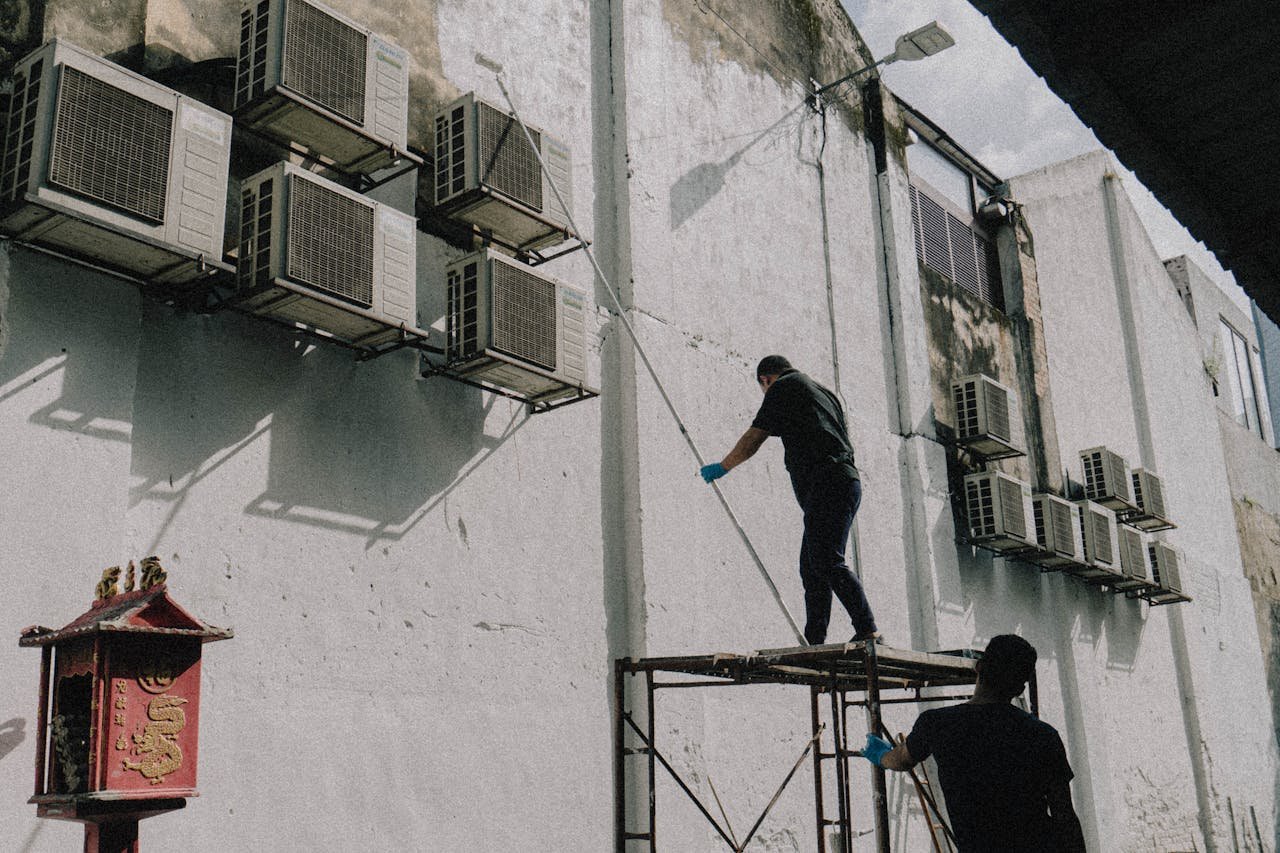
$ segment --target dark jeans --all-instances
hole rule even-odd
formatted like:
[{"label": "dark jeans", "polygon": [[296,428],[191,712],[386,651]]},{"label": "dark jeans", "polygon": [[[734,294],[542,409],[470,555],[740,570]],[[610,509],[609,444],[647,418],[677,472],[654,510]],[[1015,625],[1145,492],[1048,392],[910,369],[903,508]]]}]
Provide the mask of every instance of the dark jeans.
[{"label": "dark jeans", "polygon": [[850,528],[861,501],[861,482],[850,476],[846,467],[834,466],[792,479],[796,495],[804,514],[804,533],[800,555],[800,573],[805,593],[806,615],[805,637],[808,643],[815,645],[825,642],[830,617],[832,593],[836,596],[849,614],[856,634],[865,635],[876,631],[876,623],[862,586],[845,561],[846,545]]}]

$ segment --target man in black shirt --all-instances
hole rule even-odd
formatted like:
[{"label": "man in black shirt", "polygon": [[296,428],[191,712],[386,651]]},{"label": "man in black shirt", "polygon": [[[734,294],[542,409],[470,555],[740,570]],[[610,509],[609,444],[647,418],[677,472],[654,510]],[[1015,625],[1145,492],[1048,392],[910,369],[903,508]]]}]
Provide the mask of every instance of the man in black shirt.
[{"label": "man in black shirt", "polygon": [[721,462],[707,464],[699,473],[709,484],[754,455],[769,435],[781,437],[784,447],[784,460],[798,502],[804,514],[804,532],[800,556],[800,572],[805,592],[806,615],[805,638],[810,645],[822,644],[826,638],[833,592],[849,613],[857,641],[880,637],[861,584],[844,560],[850,526],[861,500],[861,485],[841,405],[832,392],[795,369],[779,354],[764,357],[757,367],[757,380],[766,396],[752,424]]},{"label": "man in black shirt", "polygon": [[896,746],[870,733],[862,755],[885,769],[905,771],[932,755],[936,760],[943,794],[960,853],[1085,853],[1082,830],[1072,806],[1069,783],[1073,776],[1061,739],[1054,728],[1011,704],[1033,672],[1037,653],[1027,641],[1013,634],[993,637],[977,666],[978,678],[973,698],[968,703],[922,712],[909,736]]}]

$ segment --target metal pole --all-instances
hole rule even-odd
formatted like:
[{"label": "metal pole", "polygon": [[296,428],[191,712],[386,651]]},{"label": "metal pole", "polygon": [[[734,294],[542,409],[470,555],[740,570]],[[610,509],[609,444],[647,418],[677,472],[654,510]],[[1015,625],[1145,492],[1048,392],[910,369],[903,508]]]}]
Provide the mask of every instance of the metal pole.
[{"label": "metal pole", "polygon": [[[595,272],[616,307],[618,318],[631,339],[637,354],[648,372],[699,466],[705,465],[705,461],[643,348],[634,329],[627,318],[620,298],[595,258],[594,253],[584,241],[583,250]],[[800,645],[808,645],[803,633],[785,604],[772,578],[738,518],[718,485],[712,482],[712,488],[791,628]],[[495,79],[515,119],[520,126],[571,228],[576,234],[580,233],[559,188],[545,165],[539,148],[520,116],[506,87],[500,65],[477,55],[477,62],[495,73]]]},{"label": "metal pole", "polygon": [[[822,751],[821,739],[819,739],[814,761],[815,803],[815,811],[817,834],[817,853],[826,853],[824,801],[821,763],[824,758]],[[821,692],[819,687],[811,687],[811,724],[814,734],[820,733],[820,698]]]},{"label": "metal pole", "polygon": [[614,701],[613,713],[614,735],[615,835],[615,853],[625,853],[626,841],[626,767],[625,730],[623,719],[625,699],[624,660],[617,659],[614,668]]},{"label": "metal pole", "polygon": [[656,853],[656,772],[655,757],[656,753],[655,728],[655,691],[653,685],[653,670],[646,670],[648,749],[649,817],[649,846],[651,853]]},{"label": "metal pole", "polygon": [[850,815],[850,797],[847,760],[847,744],[838,706],[839,700],[837,689],[837,672],[833,667],[830,687],[833,740],[835,747],[835,754],[838,806],[842,853],[852,853],[852,821]]},{"label": "metal pole", "polygon": [[[873,770],[873,794],[875,827],[878,850],[882,853],[891,853],[887,803],[887,788],[884,768],[876,766]],[[877,732],[883,727],[879,697],[878,666],[875,639],[866,641],[867,703],[870,731]]]}]

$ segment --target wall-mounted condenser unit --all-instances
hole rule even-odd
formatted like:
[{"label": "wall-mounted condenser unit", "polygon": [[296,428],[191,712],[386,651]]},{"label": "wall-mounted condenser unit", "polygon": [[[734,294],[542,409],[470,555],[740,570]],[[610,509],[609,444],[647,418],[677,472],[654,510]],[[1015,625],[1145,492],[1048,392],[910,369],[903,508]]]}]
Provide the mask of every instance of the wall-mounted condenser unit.
[{"label": "wall-mounted condenser unit", "polygon": [[1132,498],[1129,468],[1124,458],[1104,447],[1096,447],[1080,452],[1084,475],[1085,497],[1117,512],[1125,513],[1135,510]]},{"label": "wall-mounted condenser unit", "polygon": [[508,391],[533,403],[582,394],[586,377],[585,341],[586,299],[580,292],[496,251],[487,250],[465,257],[447,267],[447,340],[444,373]]},{"label": "wall-mounted condenser unit", "polygon": [[239,254],[235,305],[241,310],[290,323],[301,324],[358,347],[375,347],[409,334],[425,340],[427,333],[416,328],[416,243],[413,217],[283,161],[242,182]]},{"label": "wall-mounted condenser unit", "polygon": [[989,459],[995,459],[1023,455],[1021,436],[1021,417],[1014,392],[987,376],[978,374],[962,377],[951,384],[954,411],[956,442],[971,452]]},{"label": "wall-mounted condenser unit", "polygon": [[1037,546],[1037,552],[1027,557],[1028,561],[1047,569],[1056,569],[1082,565],[1084,561],[1083,545],[1080,523],[1080,508],[1072,502],[1048,493],[1033,495],[1033,509]]},{"label": "wall-mounted condenser unit", "polygon": [[1118,530],[1114,513],[1101,505],[1088,500],[1078,502],[1081,511],[1080,518],[1081,531],[1084,548],[1084,566],[1067,569],[1070,573],[1092,583],[1108,583],[1120,577],[1118,546]]},{"label": "wall-mounted condenser unit", "polygon": [[[468,93],[433,116],[434,166],[421,172],[419,194],[442,215],[471,224],[513,249],[529,251],[560,243],[572,237],[569,221],[572,210],[572,167],[569,150],[564,144],[531,125],[528,130],[548,170],[544,172],[518,121],[507,112]],[[568,212],[561,208],[551,184],[552,180],[569,208]]]},{"label": "wall-mounted condenser unit", "polygon": [[1123,517],[1122,522],[1146,531],[1155,531],[1171,529],[1177,526],[1168,520],[1164,497],[1162,481],[1155,473],[1144,469],[1133,469],[1132,475],[1133,496],[1137,509]]},{"label": "wall-mounted condenser unit", "polygon": [[1140,530],[1121,525],[1118,529],[1118,538],[1120,566],[1123,577],[1110,584],[1113,589],[1126,592],[1145,589],[1151,586],[1147,570],[1147,548]]},{"label": "wall-mounted condenser unit", "polygon": [[971,543],[1001,553],[1021,553],[1036,546],[1032,500],[1029,485],[999,471],[987,471],[967,475],[964,480],[967,513]]},{"label": "wall-mounted condenser unit", "polygon": [[1180,574],[1180,557],[1176,550],[1163,542],[1156,541],[1149,544],[1148,549],[1153,583],[1158,588],[1143,596],[1152,604],[1156,605],[1180,602],[1188,602],[1192,599],[1185,594]]},{"label": "wall-mounted condenser unit", "polygon": [[299,147],[327,159],[345,172],[369,174],[404,160],[421,161],[407,152],[409,55],[402,49],[335,10],[311,0],[257,0],[242,7],[234,108],[237,123],[285,146]]},{"label": "wall-mounted condenser unit", "polygon": [[0,173],[0,233],[48,252],[69,257],[145,283],[181,289],[229,267],[222,259],[231,131],[231,117],[57,38],[17,62],[11,76]]}]

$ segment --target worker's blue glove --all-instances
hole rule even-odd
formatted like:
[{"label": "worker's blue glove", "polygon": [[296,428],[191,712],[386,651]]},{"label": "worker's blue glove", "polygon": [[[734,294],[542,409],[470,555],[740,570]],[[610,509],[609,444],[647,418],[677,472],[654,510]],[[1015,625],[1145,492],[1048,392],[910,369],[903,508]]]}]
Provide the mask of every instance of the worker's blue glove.
[{"label": "worker's blue glove", "polygon": [[890,742],[872,733],[867,733],[866,743],[862,751],[862,756],[876,766],[881,766],[881,758],[895,747]]},{"label": "worker's blue glove", "polygon": [[699,473],[706,483],[710,483],[726,475],[727,470],[721,463],[717,462],[702,466]]}]

